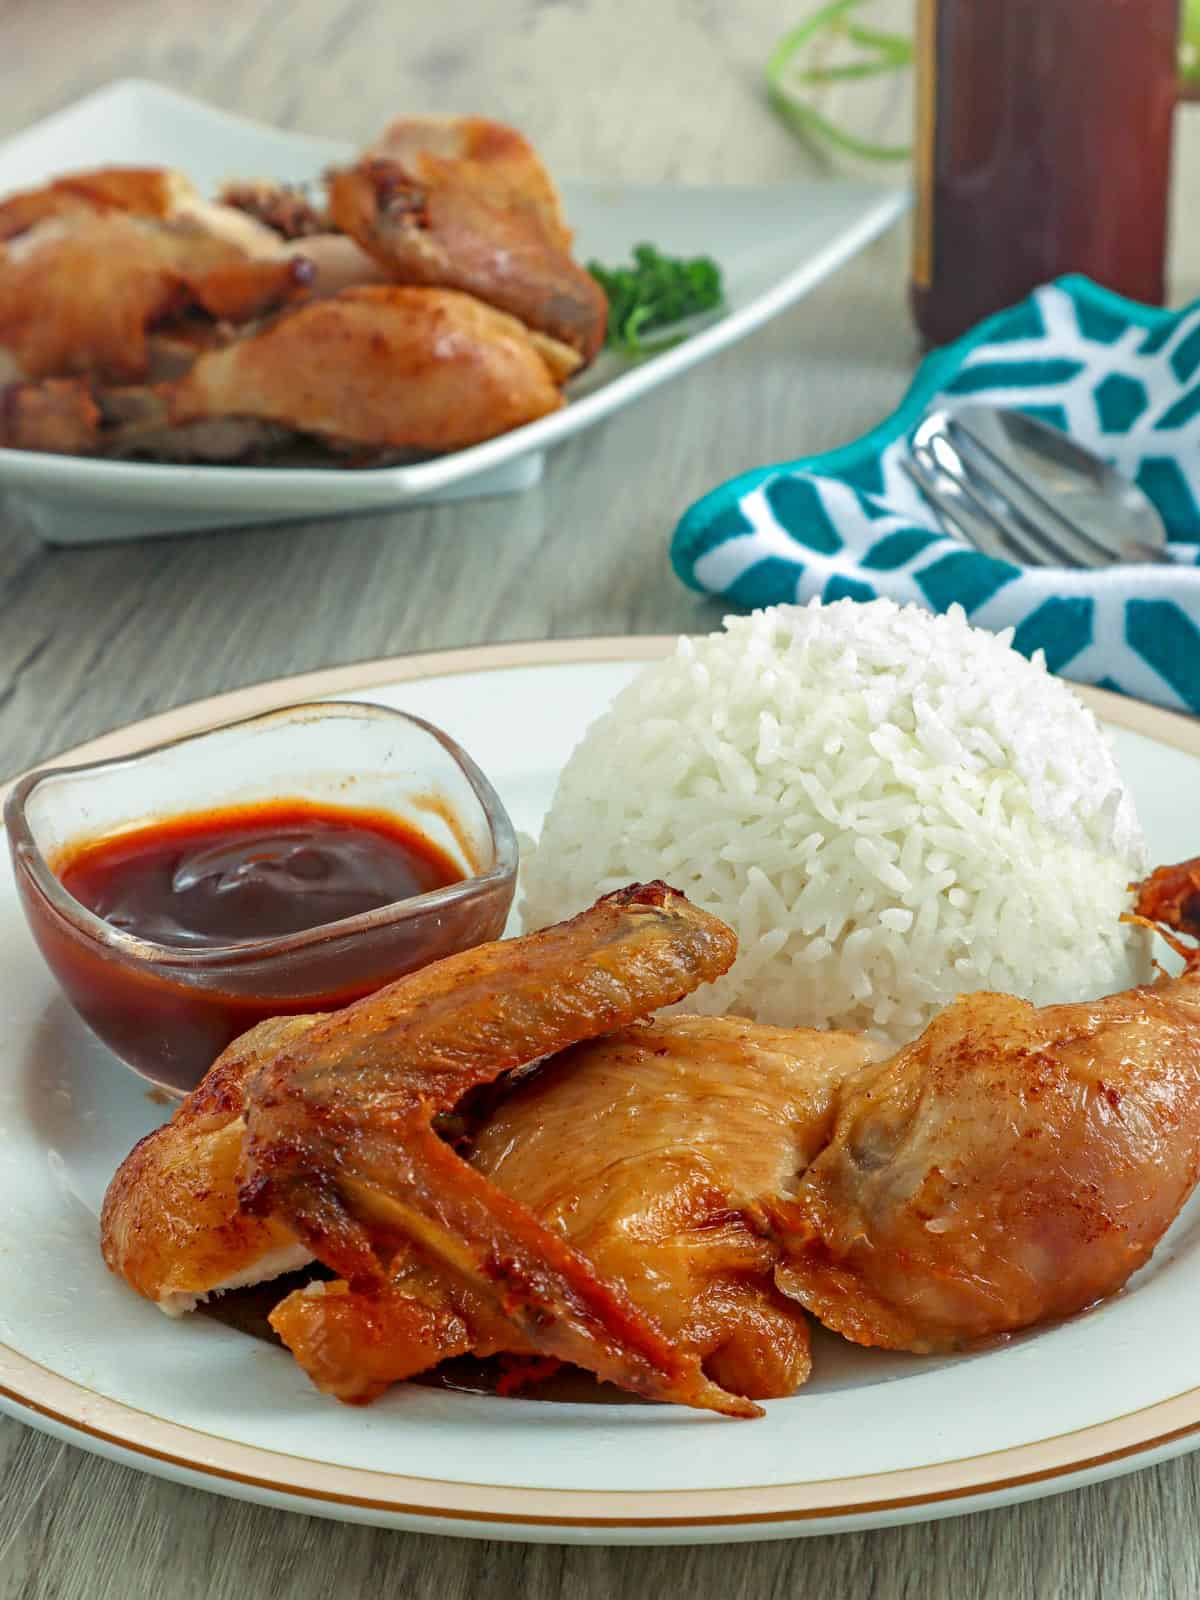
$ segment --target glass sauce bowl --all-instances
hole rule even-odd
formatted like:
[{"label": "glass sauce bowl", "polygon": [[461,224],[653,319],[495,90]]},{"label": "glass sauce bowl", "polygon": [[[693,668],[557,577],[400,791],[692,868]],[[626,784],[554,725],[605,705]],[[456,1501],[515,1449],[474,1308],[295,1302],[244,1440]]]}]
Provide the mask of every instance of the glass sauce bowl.
[{"label": "glass sauce bowl", "polygon": [[[33,772],[14,786],[4,808],[17,888],[34,938],[72,1005],[104,1043],[139,1074],[176,1097],[193,1087],[229,1042],[264,1017],[340,1007],[421,966],[501,935],[514,894],[519,850],[511,823],[488,778],[452,738],[420,718],[367,702],[333,702],[292,706],[150,749],[134,756]],[[115,927],[96,916],[64,888],[53,865],[83,844],[177,816],[285,798],[390,813],[422,832],[462,869],[461,882],[288,935],[196,949],[159,944]]]}]

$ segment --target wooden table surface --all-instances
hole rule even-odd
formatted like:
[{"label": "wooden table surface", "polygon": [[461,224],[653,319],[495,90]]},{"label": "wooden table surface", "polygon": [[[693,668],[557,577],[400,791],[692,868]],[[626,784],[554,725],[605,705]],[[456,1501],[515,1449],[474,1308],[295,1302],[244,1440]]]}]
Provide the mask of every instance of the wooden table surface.
[{"label": "wooden table surface", "polygon": [[[512,638],[708,629],[721,612],[682,588],[666,566],[665,542],[679,510],[718,480],[752,465],[837,445],[868,427],[900,397],[917,354],[905,307],[906,245],[899,229],[767,330],[554,453],[541,486],[518,497],[367,517],[71,551],[46,550],[0,514],[0,769],[10,773],[105,729],[199,696],[273,676],[380,655]],[[446,0],[422,9],[370,0],[262,0],[241,7],[201,0],[0,0],[0,138],[115,76],[141,74],[289,127],[361,140],[397,111],[478,111],[508,118],[531,134],[557,174],[649,180],[774,181],[809,171],[810,159],[764,110],[756,79],[767,50],[794,13],[764,0],[651,0],[636,13],[595,0]],[[794,1595],[971,1600],[975,1596],[1193,1596],[1200,1592],[1196,1456],[1073,1494],[940,1523],[785,1543],[649,1550],[537,1547],[412,1536],[256,1508],[137,1474],[0,1418],[0,1597],[227,1597],[351,1595],[576,1597],[658,1593],[712,1600]],[[1184,117],[1178,173],[1175,299],[1200,292],[1200,220],[1178,201],[1200,161],[1195,112]]]}]

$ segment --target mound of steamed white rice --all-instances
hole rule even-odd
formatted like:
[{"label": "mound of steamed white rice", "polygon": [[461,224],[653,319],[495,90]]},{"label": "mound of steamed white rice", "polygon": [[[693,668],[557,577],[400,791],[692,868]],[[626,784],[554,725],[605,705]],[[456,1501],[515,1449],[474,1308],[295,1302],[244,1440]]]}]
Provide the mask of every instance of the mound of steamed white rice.
[{"label": "mound of steamed white rice", "polygon": [[599,894],[633,881],[663,878],[736,929],[740,954],[729,975],[688,999],[685,1009],[742,1014],[770,1023],[865,1029],[898,1043],[911,1038],[957,992],[1004,990],[1040,1003],[1094,997],[1147,977],[1147,940],[1119,920],[1146,862],[1134,807],[1098,721],[1066,684],[1011,649],[1010,637],[973,629],[957,607],[944,617],[885,601],[775,608],[726,621],[723,631],[698,640],[681,639],[672,656],[643,670],[587,732],[566,766],[524,877],[524,926],[535,928],[580,911]]}]

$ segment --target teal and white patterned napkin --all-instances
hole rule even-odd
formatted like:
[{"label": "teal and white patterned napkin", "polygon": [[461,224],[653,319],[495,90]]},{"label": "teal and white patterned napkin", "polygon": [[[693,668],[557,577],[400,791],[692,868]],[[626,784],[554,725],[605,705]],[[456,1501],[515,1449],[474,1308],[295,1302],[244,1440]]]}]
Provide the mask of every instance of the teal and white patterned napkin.
[{"label": "teal and white patterned napkin", "polygon": [[[823,455],[751,471],[714,490],[690,508],[676,528],[670,556],[684,583],[749,608],[782,602],[884,595],[939,611],[959,602],[974,623],[995,630],[1013,628],[1015,647],[1028,655],[1042,649],[1051,671],[1178,709],[1200,711],[1200,301],[1176,313],[1128,301],[1076,275],[1045,286],[924,361],[898,411],[861,440]],[[900,465],[910,431],[929,409],[963,396],[1020,409],[1064,429],[1139,483],[1157,505],[1169,530],[1174,565],[1126,565],[1095,571],[1024,567],[987,557],[946,536]]]}]

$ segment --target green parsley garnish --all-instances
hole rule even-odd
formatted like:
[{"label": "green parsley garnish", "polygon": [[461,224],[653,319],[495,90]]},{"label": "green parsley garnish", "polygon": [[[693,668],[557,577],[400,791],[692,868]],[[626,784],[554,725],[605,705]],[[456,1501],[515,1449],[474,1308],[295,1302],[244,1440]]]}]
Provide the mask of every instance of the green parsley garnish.
[{"label": "green parsley garnish", "polygon": [[610,305],[605,345],[636,355],[646,354],[677,342],[677,338],[647,343],[642,335],[721,306],[723,291],[720,268],[709,256],[687,259],[663,255],[652,245],[643,243],[633,249],[633,266],[607,268],[596,262],[588,262],[588,270],[604,290]]}]

